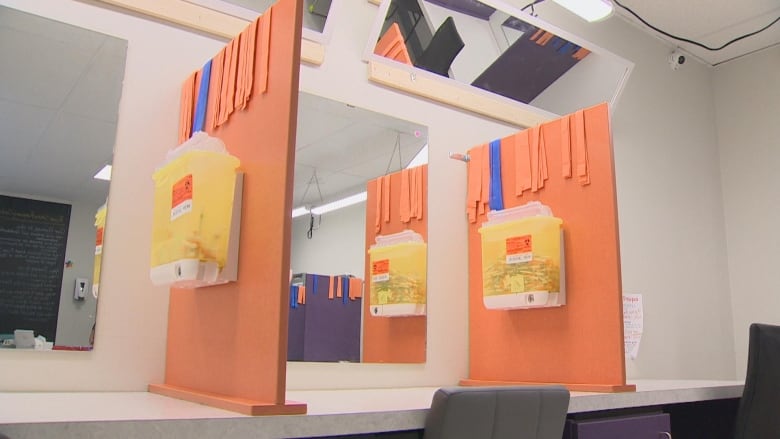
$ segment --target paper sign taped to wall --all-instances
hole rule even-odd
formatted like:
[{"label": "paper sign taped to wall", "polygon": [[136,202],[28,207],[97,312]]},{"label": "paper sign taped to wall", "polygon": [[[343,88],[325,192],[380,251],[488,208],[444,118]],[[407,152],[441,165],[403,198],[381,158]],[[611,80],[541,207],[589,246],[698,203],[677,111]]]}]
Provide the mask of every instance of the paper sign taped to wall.
[{"label": "paper sign taped to wall", "polygon": [[625,355],[629,358],[633,360],[637,358],[640,343],[643,331],[643,303],[641,294],[623,294],[623,301],[624,331]]}]

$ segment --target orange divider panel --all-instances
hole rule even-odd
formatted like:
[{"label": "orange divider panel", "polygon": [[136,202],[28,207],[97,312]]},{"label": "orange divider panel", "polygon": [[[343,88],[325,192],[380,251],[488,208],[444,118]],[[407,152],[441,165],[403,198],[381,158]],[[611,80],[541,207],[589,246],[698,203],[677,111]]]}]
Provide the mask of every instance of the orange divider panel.
[{"label": "orange divider panel", "polygon": [[608,106],[603,104],[585,110],[589,185],[583,185],[575,178],[565,178],[558,170],[563,168],[561,145],[562,128],[560,119],[544,124],[541,128],[546,150],[546,159],[550,169],[549,178],[537,192],[524,191],[521,196],[516,196],[515,142],[501,142],[501,169],[504,204],[507,208],[537,200],[551,207],[553,214],[563,220],[566,282],[566,306],[554,308],[515,310],[488,310],[483,306],[480,226],[487,216],[479,215],[477,222],[469,225],[469,314],[470,378],[462,384],[531,383],[559,383],[567,385],[586,385],[589,390],[616,391],[634,390],[633,386],[625,386],[625,376],[621,282],[616,197]]},{"label": "orange divider panel", "polygon": [[[424,363],[426,359],[426,331],[427,321],[426,316],[392,317],[376,317],[371,315],[367,290],[363,301],[363,362],[390,363]],[[400,232],[408,228],[420,234],[427,243],[427,195],[427,164],[421,167],[422,183],[422,218],[412,217],[408,223],[402,223],[399,210],[401,195],[401,172],[390,174],[390,222],[381,221],[381,230],[377,233],[376,228],[376,217],[381,214],[374,208],[377,204],[376,191],[378,178],[367,183],[366,235],[365,276],[367,289],[368,281],[371,277],[368,250],[375,241],[376,235],[386,235]]]},{"label": "orange divider panel", "polygon": [[[273,6],[273,26],[271,30],[267,91],[263,94],[258,88],[266,86],[255,79],[252,97],[244,110],[235,111],[226,123],[216,128],[209,127],[208,134],[222,138],[230,153],[240,158],[244,179],[237,282],[194,290],[172,289],[170,294],[165,385],[150,385],[150,390],[249,414],[306,413],[306,404],[285,404],[288,309],[291,205],[301,36],[301,3],[297,0],[281,0]],[[255,57],[255,78],[262,74],[261,57]],[[207,120],[214,120],[214,110],[207,108]],[[220,76],[214,74],[211,81],[221,81]]]}]

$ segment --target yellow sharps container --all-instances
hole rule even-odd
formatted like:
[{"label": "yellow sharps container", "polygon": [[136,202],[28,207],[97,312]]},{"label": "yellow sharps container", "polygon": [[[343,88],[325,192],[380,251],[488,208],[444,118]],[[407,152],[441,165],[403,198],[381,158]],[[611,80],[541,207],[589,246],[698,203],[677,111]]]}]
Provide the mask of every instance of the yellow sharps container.
[{"label": "yellow sharps container", "polygon": [[380,235],[376,237],[376,244],[369,249],[369,260],[370,266],[369,289],[370,293],[369,302],[371,315],[388,317],[426,315],[427,261],[427,245],[419,234],[410,230],[391,235]]},{"label": "yellow sharps container", "polygon": [[154,173],[155,190],[151,258],[151,276],[153,283],[160,285],[171,284],[186,287],[192,287],[218,283],[217,278],[227,263],[234,209],[234,197],[237,185],[237,169],[240,163],[236,157],[212,148],[212,150],[197,149],[180,151]]},{"label": "yellow sharps container", "polygon": [[106,218],[107,210],[105,203],[96,212],[94,224],[96,228],[95,251],[93,270],[92,293],[95,298],[97,298],[99,293],[100,274],[101,270],[102,256],[103,241]]},{"label": "yellow sharps container", "polygon": [[538,202],[532,202],[525,205],[488,214],[488,221],[480,228],[482,256],[483,298],[485,307],[491,309],[507,309],[558,306],[565,304],[564,272],[563,265],[562,220],[552,216],[549,208]]}]

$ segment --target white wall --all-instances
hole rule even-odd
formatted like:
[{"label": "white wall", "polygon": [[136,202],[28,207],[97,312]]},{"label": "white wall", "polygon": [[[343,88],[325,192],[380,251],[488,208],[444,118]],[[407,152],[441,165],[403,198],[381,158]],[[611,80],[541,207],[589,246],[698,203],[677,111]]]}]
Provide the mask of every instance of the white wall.
[{"label": "white wall", "polygon": [[306,273],[326,275],[333,275],[350,274],[360,278],[364,278],[365,256],[365,202],[323,214],[319,218],[315,217],[315,229],[310,240],[307,236],[310,216],[306,215],[294,219],[292,225],[291,256],[291,268],[294,273]]},{"label": "white wall", "polygon": [[[89,346],[89,338],[96,313],[96,300],[91,293],[94,266],[96,229],[94,225],[95,221],[95,214],[100,205],[87,202],[73,202],[72,206],[65,259],[73,262],[72,268],[64,268],[55,343],[64,346]],[[75,278],[85,278],[89,281],[84,300],[74,301]]]},{"label": "white wall", "polygon": [[84,2],[56,0],[0,0],[0,4],[128,40],[127,61],[119,112],[111,192],[109,198],[102,273],[103,279],[99,304],[95,350],[91,352],[29,352],[5,351],[0,353],[0,389],[5,391],[22,390],[144,390],[148,383],[163,381],[168,292],[166,288],[154,288],[148,279],[153,187],[151,177],[154,167],[164,156],[165,151],[176,143],[180,89],[183,79],[219,50],[224,43],[165,25],[93,6]]},{"label": "white wall", "polygon": [[713,84],[717,113],[718,136],[722,177],[728,251],[730,284],[734,317],[734,337],[736,349],[736,367],[739,377],[744,377],[747,361],[748,325],[753,322],[780,324],[780,278],[776,275],[780,251],[780,172],[780,67],[780,47],[775,47],[720,66],[715,71]]},{"label": "white wall", "polygon": [[734,377],[732,324],[717,142],[710,69],[693,62],[678,71],[672,71],[665,60],[673,48],[615,17],[601,23],[587,24],[550,1],[535,7],[540,17],[634,62],[635,67],[621,98],[613,112],[613,135],[618,201],[623,291],[627,293],[643,293],[645,330],[637,360],[627,360],[627,373],[630,378],[715,378],[729,379]]}]

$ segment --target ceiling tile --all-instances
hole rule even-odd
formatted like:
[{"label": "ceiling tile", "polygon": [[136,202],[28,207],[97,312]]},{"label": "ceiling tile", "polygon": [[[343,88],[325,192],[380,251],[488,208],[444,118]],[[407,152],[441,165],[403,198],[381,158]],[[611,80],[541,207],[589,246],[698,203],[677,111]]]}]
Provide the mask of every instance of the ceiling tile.
[{"label": "ceiling tile", "polygon": [[55,109],[61,106],[81,75],[94,53],[73,48],[66,43],[41,36],[0,27],[0,58],[7,61],[0,64],[0,75],[3,79],[0,83],[0,99],[6,99],[21,103]]},{"label": "ceiling tile", "polygon": [[125,40],[105,36],[104,42],[73,88],[63,106],[63,110],[70,113],[110,122],[117,122],[118,113],[118,106],[122,90],[121,86],[124,76],[127,44]]},{"label": "ceiling tile", "polygon": [[56,113],[52,110],[17,103],[0,99],[0,141],[0,175],[5,175],[9,170],[18,169],[23,164],[30,152],[35,146]]}]

